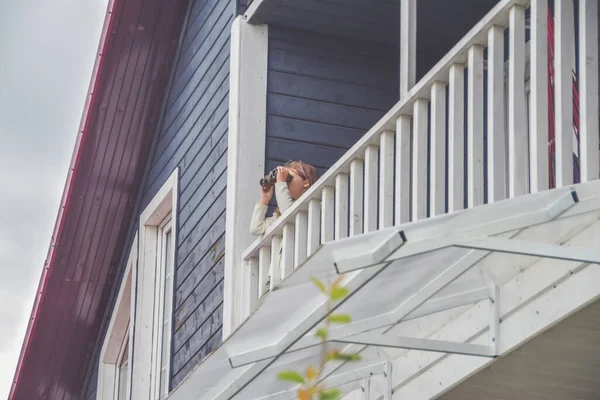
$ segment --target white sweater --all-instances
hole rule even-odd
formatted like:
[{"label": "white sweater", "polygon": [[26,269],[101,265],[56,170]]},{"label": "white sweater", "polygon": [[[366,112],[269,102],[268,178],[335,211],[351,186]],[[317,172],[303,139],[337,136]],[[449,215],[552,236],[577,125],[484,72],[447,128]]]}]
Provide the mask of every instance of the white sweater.
[{"label": "white sweater", "polygon": [[[263,235],[269,227],[279,216],[274,215],[271,217],[266,218],[267,206],[259,202],[255,204],[250,226],[250,234],[258,236]],[[290,196],[287,183],[283,182],[279,182],[275,184],[275,193],[277,204],[281,213],[283,213],[293,204],[293,200]]]}]

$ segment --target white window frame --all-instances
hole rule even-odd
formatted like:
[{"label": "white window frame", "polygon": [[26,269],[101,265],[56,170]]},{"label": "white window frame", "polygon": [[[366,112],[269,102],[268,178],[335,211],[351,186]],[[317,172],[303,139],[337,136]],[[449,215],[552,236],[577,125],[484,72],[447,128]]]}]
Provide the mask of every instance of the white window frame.
[{"label": "white window frame", "polygon": [[[172,298],[175,290],[171,287],[169,299],[164,300],[165,283],[168,273],[163,263],[164,238],[170,229],[171,235],[171,259],[166,263],[172,267],[171,277],[173,277],[175,267],[178,183],[179,173],[177,168],[166,181],[140,216],[138,266],[134,276],[135,309],[133,367],[132,398],[156,400],[166,398],[169,393],[172,319]],[[160,373],[162,369],[163,319],[166,311],[168,322],[166,329],[169,333],[166,343],[167,386],[161,390],[160,385]],[[171,279],[171,286],[175,281]]]},{"label": "white window frame", "polygon": [[[131,400],[132,353],[133,333],[131,327],[131,317],[134,311],[134,302],[132,302],[132,271],[136,268],[138,245],[138,237],[136,233],[131,249],[117,298],[109,324],[100,355],[97,390],[96,399],[101,400]],[[128,371],[128,381],[125,397],[119,396],[119,380],[120,366],[125,355],[123,349],[127,343]]]}]

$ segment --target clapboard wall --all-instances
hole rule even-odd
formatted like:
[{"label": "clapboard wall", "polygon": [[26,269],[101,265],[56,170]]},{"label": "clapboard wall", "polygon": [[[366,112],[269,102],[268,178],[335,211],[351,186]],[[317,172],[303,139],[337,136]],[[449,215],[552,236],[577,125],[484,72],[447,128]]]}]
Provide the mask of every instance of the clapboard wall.
[{"label": "clapboard wall", "polygon": [[162,124],[156,135],[152,157],[143,194],[143,207],[148,203],[176,168],[180,168],[178,201],[177,240],[171,370],[173,388],[204,358],[220,344],[222,335],[225,224],[229,73],[230,33],[234,14],[231,0],[192,0],[170,89],[167,95]]},{"label": "clapboard wall", "polygon": [[286,161],[300,159],[317,167],[320,175],[336,161],[378,120],[398,101],[398,49],[394,46],[330,35],[318,34],[270,25],[269,30],[269,44],[267,114],[266,171]]}]

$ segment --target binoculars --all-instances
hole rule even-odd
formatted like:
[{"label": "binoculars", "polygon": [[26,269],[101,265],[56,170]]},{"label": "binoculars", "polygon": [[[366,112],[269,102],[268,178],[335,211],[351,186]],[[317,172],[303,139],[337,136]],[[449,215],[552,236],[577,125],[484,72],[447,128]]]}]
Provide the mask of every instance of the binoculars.
[{"label": "binoculars", "polygon": [[[271,171],[264,177],[260,179],[260,185],[266,187],[270,187],[275,185],[277,176],[277,169],[274,169]],[[291,174],[288,174],[286,182],[288,183],[292,181],[293,177]]]}]

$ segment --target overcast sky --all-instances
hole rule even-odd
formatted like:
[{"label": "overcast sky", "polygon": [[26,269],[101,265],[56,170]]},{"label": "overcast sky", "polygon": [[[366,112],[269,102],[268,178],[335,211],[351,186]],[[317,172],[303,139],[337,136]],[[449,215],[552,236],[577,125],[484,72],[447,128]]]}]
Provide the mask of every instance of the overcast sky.
[{"label": "overcast sky", "polygon": [[0,2],[0,281],[0,399],[7,398],[39,279],[50,241],[80,120],[106,10],[107,0],[15,0]]}]

